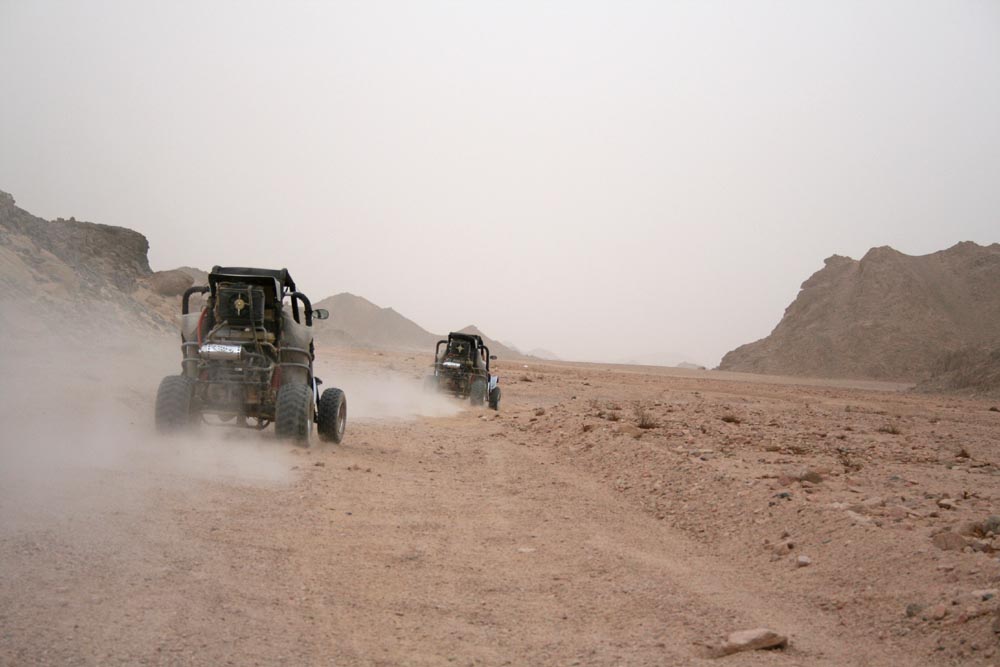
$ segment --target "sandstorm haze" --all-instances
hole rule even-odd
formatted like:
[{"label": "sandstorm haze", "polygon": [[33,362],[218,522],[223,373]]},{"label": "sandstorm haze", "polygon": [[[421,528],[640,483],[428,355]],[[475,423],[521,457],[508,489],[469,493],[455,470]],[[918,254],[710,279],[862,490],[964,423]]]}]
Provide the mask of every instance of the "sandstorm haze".
[{"label": "sandstorm haze", "polygon": [[475,324],[502,340],[576,359],[718,363],[722,353],[769,333],[803,281],[833,253],[859,258],[872,246],[889,245],[907,254],[932,253],[964,240],[995,243],[1000,219],[1000,6],[993,2],[631,3],[63,3],[0,1],[0,185],[25,208],[47,218],[63,216],[134,228],[149,238],[152,268],[237,264],[286,266],[311,296],[349,291],[405,314],[433,332]]}]

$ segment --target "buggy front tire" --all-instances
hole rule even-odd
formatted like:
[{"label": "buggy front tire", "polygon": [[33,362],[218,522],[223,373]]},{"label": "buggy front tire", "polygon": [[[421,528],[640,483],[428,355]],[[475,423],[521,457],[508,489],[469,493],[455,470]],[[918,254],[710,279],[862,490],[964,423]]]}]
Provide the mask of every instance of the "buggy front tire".
[{"label": "buggy front tire", "polygon": [[186,375],[166,376],[160,383],[157,394],[155,408],[155,425],[158,432],[163,433],[177,432],[189,426],[192,421],[192,402],[195,382]]},{"label": "buggy front tire", "polygon": [[312,387],[304,384],[291,383],[280,386],[277,397],[275,420],[275,432],[278,438],[291,440],[303,446],[308,446],[309,438],[312,431],[314,408]]},{"label": "buggy front tire", "polygon": [[342,441],[346,427],[347,413],[347,406],[346,397],[343,391],[337,388],[327,388],[321,395],[318,406],[317,421],[317,430],[321,440],[338,444]]},{"label": "buggy front tire", "polygon": [[496,386],[489,392],[488,403],[488,407],[498,412],[500,403],[501,393],[500,387]]}]

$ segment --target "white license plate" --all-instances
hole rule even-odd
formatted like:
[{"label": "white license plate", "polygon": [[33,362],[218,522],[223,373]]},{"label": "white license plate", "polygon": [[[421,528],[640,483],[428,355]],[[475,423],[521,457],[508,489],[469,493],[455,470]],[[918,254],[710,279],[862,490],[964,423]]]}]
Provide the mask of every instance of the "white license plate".
[{"label": "white license plate", "polygon": [[233,345],[209,343],[201,346],[200,351],[203,354],[210,356],[214,355],[229,356],[233,356],[237,357],[240,355],[242,348],[240,345]]}]

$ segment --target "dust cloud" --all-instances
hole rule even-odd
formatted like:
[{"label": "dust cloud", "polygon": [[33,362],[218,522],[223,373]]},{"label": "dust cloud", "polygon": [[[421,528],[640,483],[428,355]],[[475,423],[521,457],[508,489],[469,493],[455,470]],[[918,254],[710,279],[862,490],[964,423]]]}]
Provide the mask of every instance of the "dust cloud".
[{"label": "dust cloud", "polygon": [[469,403],[425,390],[421,381],[397,372],[367,372],[349,371],[342,373],[331,373],[324,386],[339,386],[347,395],[349,420],[406,419],[418,417],[449,417],[460,413]]},{"label": "dust cloud", "polygon": [[49,326],[26,327],[30,334],[11,341],[0,353],[0,373],[5,378],[0,388],[0,523],[6,528],[93,516],[124,509],[139,511],[161,493],[192,490],[209,481],[241,486],[284,484],[294,479],[289,446],[274,441],[273,432],[206,426],[180,437],[160,437],[154,432],[153,411],[156,390],[162,376],[178,373],[180,354],[175,336],[158,336],[147,331],[101,330],[99,335],[53,335]]}]

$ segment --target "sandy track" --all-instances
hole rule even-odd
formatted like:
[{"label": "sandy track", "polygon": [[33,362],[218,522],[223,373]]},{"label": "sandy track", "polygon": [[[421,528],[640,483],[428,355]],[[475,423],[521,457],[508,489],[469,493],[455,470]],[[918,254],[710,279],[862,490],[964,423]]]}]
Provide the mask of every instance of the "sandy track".
[{"label": "sandy track", "polygon": [[[150,439],[142,401],[150,391],[130,384],[121,452],[94,465],[72,458],[68,464],[46,463],[61,482],[52,493],[18,503],[6,487],[0,498],[4,526],[0,539],[0,664],[324,664],[351,665],[526,664],[673,665],[718,664],[706,656],[705,645],[736,629],[769,625],[792,637],[791,650],[725,657],[725,664],[828,665],[963,664],[967,654],[935,652],[929,630],[912,641],[886,641],[886,593],[848,615],[825,602],[839,594],[819,568],[807,575],[763,559],[758,538],[775,527],[716,535],[690,529],[700,514],[717,511],[717,504],[679,495],[674,505],[687,507],[680,518],[666,517],[604,474],[603,464],[614,459],[622,474],[633,473],[623,461],[581,447],[580,425],[590,420],[585,406],[545,428],[565,404],[579,405],[611,393],[626,399],[675,392],[719,393],[708,404],[730,406],[736,398],[778,415],[803,401],[857,401],[875,394],[625,374],[561,366],[523,372],[510,365],[502,414],[466,409],[452,416],[354,419],[344,445],[304,451],[272,442],[264,435],[231,438],[211,433],[196,442]],[[338,361],[351,378],[382,374],[387,362],[408,378],[419,374],[419,359],[358,355]],[[659,445],[599,431],[586,432],[621,454]],[[681,471],[691,488],[708,484],[720,468]],[[750,522],[750,499],[727,518],[735,527]],[[409,407],[414,402],[395,398],[388,405]],[[904,399],[918,413],[923,399]],[[379,393],[359,385],[356,394]],[[874,578],[875,587],[897,585]],[[721,483],[714,496],[730,493]]]}]

